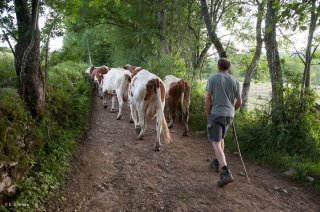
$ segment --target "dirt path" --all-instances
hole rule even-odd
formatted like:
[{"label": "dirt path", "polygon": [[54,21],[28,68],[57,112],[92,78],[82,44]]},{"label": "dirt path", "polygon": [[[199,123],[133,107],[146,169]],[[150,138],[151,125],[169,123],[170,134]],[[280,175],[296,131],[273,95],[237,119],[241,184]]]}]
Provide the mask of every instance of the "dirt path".
[{"label": "dirt path", "polygon": [[91,125],[82,148],[72,163],[68,179],[58,196],[66,199],[61,203],[54,200],[50,201],[47,207],[47,211],[196,211],[320,211],[320,199],[318,195],[314,194],[300,186],[284,180],[282,176],[252,163],[246,162],[248,172],[253,184],[248,184],[244,176],[239,175],[243,168],[237,155],[227,154],[229,165],[236,179],[234,183],[228,185],[223,188],[219,188],[216,183],[219,178],[218,174],[212,172],[209,166],[209,160],[212,156],[210,144],[206,142],[206,138],[191,132],[189,137],[182,137],[182,131],[177,124],[171,134],[173,139],[172,144],[164,146],[160,152],[153,152],[154,142],[156,135],[154,121],[149,122],[146,133],[145,140],[136,140],[136,137],[133,124],[128,124],[129,109],[125,106],[125,113],[121,121],[116,120],[116,114],[103,109],[101,100],[96,97],[94,99]]}]

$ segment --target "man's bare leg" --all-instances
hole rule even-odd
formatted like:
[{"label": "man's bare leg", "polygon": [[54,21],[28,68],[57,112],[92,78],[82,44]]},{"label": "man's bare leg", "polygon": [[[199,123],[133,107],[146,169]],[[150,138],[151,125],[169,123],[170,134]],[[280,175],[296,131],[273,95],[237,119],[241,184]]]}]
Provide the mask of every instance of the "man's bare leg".
[{"label": "man's bare leg", "polygon": [[216,142],[217,141],[212,142],[212,144],[215,154],[216,157],[219,162],[220,167],[222,167],[227,166],[227,162],[226,161],[224,152],[222,146],[224,147],[224,140],[220,140],[222,141]]}]

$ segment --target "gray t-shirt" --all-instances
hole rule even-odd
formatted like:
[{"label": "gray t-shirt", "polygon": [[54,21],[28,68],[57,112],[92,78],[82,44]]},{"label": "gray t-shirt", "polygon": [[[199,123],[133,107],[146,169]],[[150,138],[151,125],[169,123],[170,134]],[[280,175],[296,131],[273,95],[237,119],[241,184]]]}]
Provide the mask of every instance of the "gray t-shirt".
[{"label": "gray t-shirt", "polygon": [[207,82],[206,89],[206,91],[208,91],[212,92],[212,108],[210,113],[211,115],[222,116],[234,117],[234,106],[235,100],[237,96],[240,96],[240,84],[238,80],[237,80],[231,75],[227,72],[218,72],[217,74],[210,76]]}]

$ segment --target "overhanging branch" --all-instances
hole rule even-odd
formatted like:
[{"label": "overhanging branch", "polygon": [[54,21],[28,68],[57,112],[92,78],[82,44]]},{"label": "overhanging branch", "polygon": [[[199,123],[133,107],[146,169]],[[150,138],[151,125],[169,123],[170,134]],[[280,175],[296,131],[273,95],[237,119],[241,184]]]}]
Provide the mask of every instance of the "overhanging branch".
[{"label": "overhanging branch", "polygon": [[296,53],[300,59],[303,63],[305,66],[306,64],[305,60],[304,60],[299,52],[296,48],[293,42],[284,34],[280,28],[278,28],[283,37],[289,41],[293,46],[296,52]]},{"label": "overhanging branch", "polygon": [[8,37],[6,32],[3,30],[2,30],[4,37],[10,48],[14,56],[15,59],[16,57],[16,55],[13,47],[12,46],[10,41]]}]

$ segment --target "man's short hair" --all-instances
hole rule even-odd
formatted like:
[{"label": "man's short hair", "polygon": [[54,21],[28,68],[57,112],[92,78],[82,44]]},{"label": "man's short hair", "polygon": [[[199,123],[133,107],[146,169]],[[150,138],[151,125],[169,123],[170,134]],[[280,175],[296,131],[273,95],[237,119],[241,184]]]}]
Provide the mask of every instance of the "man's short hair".
[{"label": "man's short hair", "polygon": [[218,65],[220,68],[221,69],[224,71],[229,69],[231,64],[229,60],[226,58],[220,58],[218,61]]}]

